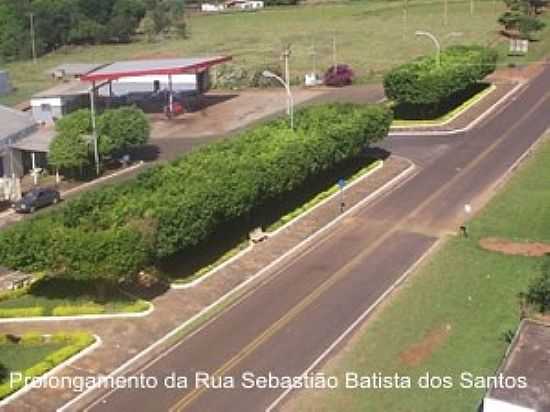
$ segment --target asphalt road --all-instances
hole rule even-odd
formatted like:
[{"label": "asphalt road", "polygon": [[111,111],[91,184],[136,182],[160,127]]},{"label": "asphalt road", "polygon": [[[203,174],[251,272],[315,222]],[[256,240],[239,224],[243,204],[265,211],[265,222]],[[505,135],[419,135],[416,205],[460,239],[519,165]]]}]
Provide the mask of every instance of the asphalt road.
[{"label": "asphalt road", "polygon": [[[180,376],[188,376],[188,388],[169,390],[162,385],[156,389],[136,391],[128,390],[116,391],[88,406],[91,411],[228,411],[252,412],[265,410],[284,390],[242,389],[239,378],[244,371],[259,375],[298,376],[316,359],[364,312],[432,246],[443,233],[455,231],[466,217],[463,211],[465,204],[470,203],[475,209],[482,204],[488,191],[508,169],[550,126],[550,67],[541,74],[513,101],[476,129],[468,133],[446,137],[399,137],[389,139],[382,145],[387,151],[409,158],[419,164],[418,172],[406,182],[355,214],[270,274],[263,285],[245,296],[242,300],[176,346],[167,354],[136,373],[158,377],[160,381],[173,372]],[[234,378],[235,389],[195,388],[194,376],[197,371]]]}]

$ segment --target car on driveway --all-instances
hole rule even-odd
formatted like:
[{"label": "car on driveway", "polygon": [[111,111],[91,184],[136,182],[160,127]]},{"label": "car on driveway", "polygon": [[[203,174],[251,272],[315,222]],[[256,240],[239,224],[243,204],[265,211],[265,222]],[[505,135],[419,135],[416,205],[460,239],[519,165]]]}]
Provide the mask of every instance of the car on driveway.
[{"label": "car on driveway", "polygon": [[51,188],[35,188],[28,192],[18,201],[13,204],[13,209],[18,213],[33,213],[39,209],[53,204],[57,204],[61,199],[60,193],[56,190]]}]

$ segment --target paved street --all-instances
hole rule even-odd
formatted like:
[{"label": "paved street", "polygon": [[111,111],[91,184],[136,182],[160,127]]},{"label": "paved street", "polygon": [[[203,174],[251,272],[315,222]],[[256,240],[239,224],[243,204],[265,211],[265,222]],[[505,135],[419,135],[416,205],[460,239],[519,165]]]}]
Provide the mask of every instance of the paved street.
[{"label": "paved street", "polygon": [[463,210],[466,203],[472,204],[475,212],[485,202],[492,187],[514,163],[550,126],[550,68],[546,68],[521,94],[482,125],[468,133],[444,137],[397,137],[388,139],[383,145],[386,150],[415,161],[420,170],[404,184],[352,216],[270,275],[266,282],[155,362],[150,363],[141,373],[162,377],[173,371],[182,376],[190,376],[190,389],[172,390],[162,388],[141,391],[119,390],[91,404],[88,411],[170,410],[251,412],[265,410],[283,390],[195,389],[193,383],[194,371],[203,371],[218,375],[239,377],[243,371],[284,376],[299,375],[320,355],[413,264],[444,234],[455,230],[466,218]]}]

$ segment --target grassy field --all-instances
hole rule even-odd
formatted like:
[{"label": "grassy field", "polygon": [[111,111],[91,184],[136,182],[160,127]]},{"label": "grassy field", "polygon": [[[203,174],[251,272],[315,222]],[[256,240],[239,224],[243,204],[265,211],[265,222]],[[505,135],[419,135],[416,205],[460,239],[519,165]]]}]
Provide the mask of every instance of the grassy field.
[{"label": "grassy field", "polygon": [[452,238],[429,262],[425,263],[339,354],[326,365],[324,372],[342,377],[347,372],[354,371],[367,375],[378,372],[388,375],[396,373],[416,379],[427,372],[433,375],[454,377],[455,385],[451,390],[427,390],[415,388],[408,390],[349,390],[342,388],[332,391],[302,392],[286,406],[286,410],[301,411],[393,411],[454,412],[473,411],[486,392],[482,389],[461,389],[459,376],[463,372],[470,372],[477,376],[492,376],[500,364],[507,346],[504,334],[517,328],[520,315],[518,293],[525,291],[530,280],[539,274],[545,258],[531,258],[503,255],[482,250],[478,245],[479,239],[493,236],[522,241],[536,241],[550,242],[550,192],[548,188],[550,173],[550,143],[547,139],[533,160],[526,165],[480,215],[470,223],[470,239]]},{"label": "grassy field", "polygon": [[[433,51],[433,46],[427,39],[417,40],[414,35],[415,29],[430,30],[442,37],[451,32],[463,32],[463,37],[443,39],[443,46],[459,43],[498,44],[502,39],[498,34],[497,16],[503,9],[503,2],[490,0],[476,1],[475,15],[470,16],[469,2],[450,0],[449,5],[449,25],[443,26],[443,1],[410,0],[407,25],[403,17],[402,3],[398,1],[375,0],[272,9],[252,13],[235,13],[223,15],[195,15],[188,17],[192,36],[186,40],[169,39],[150,44],[140,41],[127,45],[112,45],[66,48],[40,58],[36,65],[30,61],[7,64],[4,68],[9,71],[17,92],[9,96],[0,98],[1,104],[15,104],[52,84],[44,72],[63,62],[108,62],[119,59],[188,56],[223,53],[233,55],[235,64],[250,67],[266,64],[278,64],[283,45],[291,42],[293,50],[291,65],[292,76],[299,76],[315,67],[311,51],[315,50],[318,70],[325,70],[333,61],[333,38],[336,39],[336,58],[338,62],[351,64],[362,82],[376,80],[392,66]],[[522,61],[538,59],[550,51],[550,42],[541,42],[532,47],[531,55]],[[499,47],[504,51],[507,46],[505,42]],[[550,30],[546,30],[545,38],[550,37]]]},{"label": "grassy field", "polygon": [[58,316],[93,314],[128,313],[142,312],[149,308],[149,304],[141,299],[131,297],[115,289],[102,299],[98,299],[96,290],[92,284],[52,278],[37,282],[24,294],[17,293],[0,300],[0,317]]}]

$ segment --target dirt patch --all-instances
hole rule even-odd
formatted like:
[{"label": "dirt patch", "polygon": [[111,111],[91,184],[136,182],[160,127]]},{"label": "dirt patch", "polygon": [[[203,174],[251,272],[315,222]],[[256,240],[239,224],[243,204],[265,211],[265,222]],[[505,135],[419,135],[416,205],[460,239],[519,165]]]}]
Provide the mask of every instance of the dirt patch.
[{"label": "dirt patch", "polygon": [[508,255],[535,257],[541,257],[550,254],[550,244],[548,244],[537,242],[528,243],[514,242],[508,240],[496,238],[487,238],[480,240],[479,244],[483,249]]},{"label": "dirt patch", "polygon": [[451,332],[452,328],[450,324],[434,329],[427,333],[425,337],[418,343],[411,346],[411,347],[400,353],[400,361],[407,366],[414,367],[418,366],[430,358],[435,350],[446,342]]}]

